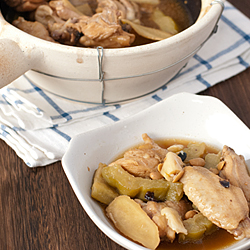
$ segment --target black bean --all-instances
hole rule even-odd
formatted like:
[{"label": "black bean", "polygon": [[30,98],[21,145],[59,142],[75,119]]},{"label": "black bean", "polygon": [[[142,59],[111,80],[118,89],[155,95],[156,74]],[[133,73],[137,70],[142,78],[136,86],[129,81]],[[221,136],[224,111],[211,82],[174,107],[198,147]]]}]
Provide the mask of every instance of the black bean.
[{"label": "black bean", "polygon": [[221,180],[219,181],[222,186],[226,188],[229,188],[230,184],[229,181],[225,180]]},{"label": "black bean", "polygon": [[147,192],[146,193],[144,197],[147,201],[155,201],[154,192],[149,191]]},{"label": "black bean", "polygon": [[187,156],[187,153],[186,153],[182,151],[177,155],[181,158],[181,160],[184,162]]}]

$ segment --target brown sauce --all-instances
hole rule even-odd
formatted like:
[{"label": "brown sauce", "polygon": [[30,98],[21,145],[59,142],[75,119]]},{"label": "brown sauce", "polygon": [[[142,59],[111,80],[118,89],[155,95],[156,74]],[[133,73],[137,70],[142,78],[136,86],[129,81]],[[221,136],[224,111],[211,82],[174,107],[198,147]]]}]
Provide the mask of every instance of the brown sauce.
[{"label": "brown sauce", "polygon": [[[161,0],[159,5],[157,6],[166,16],[170,16],[175,22],[177,25],[179,33],[180,32],[184,30],[193,24],[196,18],[192,16],[190,11],[186,5],[180,0]],[[150,18],[149,14],[145,12],[141,12],[142,17],[141,18],[142,24],[148,27],[154,28],[158,28]],[[137,34],[134,42],[132,46],[140,45],[155,42],[153,41],[140,36]]]},{"label": "brown sauce", "polygon": [[181,244],[176,241],[172,243],[163,242],[158,246],[157,250],[217,250],[226,248],[237,242],[234,238],[233,235],[230,234],[226,231],[222,229],[218,229],[218,230],[210,235],[205,236],[203,239],[195,243],[189,243]]},{"label": "brown sauce", "polygon": [[[184,243],[179,243],[177,239],[172,243],[168,242],[161,242],[157,248],[155,249],[158,250],[222,250],[236,243],[237,243],[232,234],[228,233],[226,230],[218,228],[217,230],[210,235],[207,235],[202,239],[196,242]],[[107,218],[110,222],[114,229],[116,230],[122,235],[126,238],[130,240],[127,236],[118,231],[114,224],[113,223],[109,218]],[[106,208],[107,207],[102,204],[101,204],[104,214],[106,214],[105,210]]]},{"label": "brown sauce", "polygon": [[[180,139],[166,138],[168,139],[154,140],[160,147],[161,147],[166,149],[172,145],[177,144],[182,144],[182,145],[186,146],[190,143],[198,143],[198,141],[184,139]],[[217,154],[221,149],[216,148],[210,145],[207,145],[206,143],[206,153],[213,153]],[[141,145],[145,144],[144,143],[140,143],[140,144],[133,147],[131,147],[125,150],[117,156],[110,162],[112,162],[120,158],[122,158],[125,152],[130,149],[137,148]]]},{"label": "brown sauce", "polygon": [[191,14],[190,11],[187,7],[182,1],[178,0],[161,0],[159,7],[160,10],[167,16],[169,16],[173,18],[177,24],[179,31],[181,31],[187,28],[194,23],[194,19]]},{"label": "brown sauce", "polygon": [[[190,143],[198,143],[198,141],[192,140],[183,139],[179,139],[167,138],[168,139],[155,140],[155,141],[160,147],[168,149],[167,148],[170,146],[176,144],[181,144],[185,146],[186,146]],[[221,149],[206,144],[206,153],[215,153],[217,154]]]}]

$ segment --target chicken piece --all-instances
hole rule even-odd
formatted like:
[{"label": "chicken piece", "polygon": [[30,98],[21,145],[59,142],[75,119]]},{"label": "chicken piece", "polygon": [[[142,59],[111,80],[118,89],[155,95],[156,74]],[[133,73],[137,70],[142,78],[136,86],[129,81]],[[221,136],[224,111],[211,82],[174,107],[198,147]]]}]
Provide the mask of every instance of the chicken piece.
[{"label": "chicken piece", "polygon": [[106,8],[112,9],[118,12],[119,18],[126,18],[126,9],[119,1],[115,0],[99,0],[98,3],[97,10],[96,8],[96,13],[100,13]]},{"label": "chicken piece", "polygon": [[124,31],[120,25],[118,19],[117,14],[114,10],[110,9],[105,9],[102,13],[98,13],[90,17],[82,15],[78,18],[69,18],[65,23],[52,22],[48,23],[48,28],[51,35],[55,40],[59,41],[64,44],[72,45],[76,45],[78,42],[82,45],[86,47],[92,47],[101,46],[105,48],[125,47],[131,45],[135,38],[135,36]]},{"label": "chicken piece", "polygon": [[[51,37],[55,40],[67,45],[77,45],[80,38],[83,35],[76,24],[79,20],[80,14],[74,11],[74,7],[70,5],[69,1],[50,1],[48,5],[40,5],[35,12],[35,20],[39,22],[45,26],[48,30]],[[65,6],[65,3],[69,3],[68,6]],[[72,25],[75,25],[73,29]]]},{"label": "chicken piece", "polygon": [[248,220],[249,209],[244,194],[240,188],[229,184],[229,183],[205,168],[197,166],[191,167],[189,166],[184,169],[185,171],[183,176],[180,180],[183,184],[184,192],[187,196],[204,216],[205,216],[213,223],[219,227],[227,230],[230,232],[237,231],[241,231],[241,234],[244,234],[244,237],[250,237],[249,230],[244,230],[244,227],[239,226],[245,219]]},{"label": "chicken piece", "polygon": [[247,200],[249,205],[250,205],[250,177],[248,172],[246,163],[244,157],[241,155],[237,155],[234,150],[227,146],[224,146],[222,152],[222,159],[225,163],[219,175],[223,178],[229,180],[229,182],[233,185],[241,188]]},{"label": "chicken piece", "polygon": [[123,168],[133,175],[139,177],[150,178],[154,172],[158,172],[157,167],[159,163],[163,162],[164,159],[168,151],[167,150],[162,148],[153,141],[147,134],[143,134],[142,137],[143,139],[145,144],[143,145],[137,149],[132,149],[126,152],[125,151],[124,157],[110,164],[111,166],[117,164],[121,165]]},{"label": "chicken piece", "polygon": [[122,28],[120,26],[118,23],[116,12],[110,9],[106,8],[107,9],[104,9],[102,13],[98,13],[96,14],[91,18],[85,19],[87,18],[80,20],[81,29],[84,35],[90,38],[91,39],[96,39],[101,40],[105,39],[113,34],[120,31],[118,30]]},{"label": "chicken piece", "polygon": [[115,10],[118,12],[119,12],[119,18],[121,19],[125,19],[139,23],[140,23],[140,15],[139,6],[134,2],[127,0],[98,0],[98,5],[96,11],[98,13],[102,12],[105,8],[107,8]]},{"label": "chicken piece", "polygon": [[62,18],[61,19],[66,21],[67,20],[73,18],[78,18],[82,15],[79,13],[78,13],[77,9],[72,10],[74,9],[67,7],[69,6],[65,6],[64,2],[61,0],[54,0],[49,2],[49,6],[54,10],[58,17]]},{"label": "chicken piece", "polygon": [[39,6],[49,1],[47,0],[5,0],[5,1],[10,7],[15,8],[16,11],[21,12],[33,11],[34,10]]},{"label": "chicken piece", "polygon": [[18,19],[17,19],[13,21],[13,25],[27,33],[39,38],[52,42],[56,42],[51,38],[48,31],[43,24],[40,23],[36,21],[35,22],[27,21],[22,17],[19,16]]},{"label": "chicken piece", "polygon": [[149,201],[146,203],[138,199],[135,199],[136,202],[140,204],[142,208],[154,222],[158,227],[159,233],[161,240],[166,240],[173,242],[175,238],[176,234],[176,230],[175,232],[168,224],[168,221],[165,215],[162,215],[161,212],[165,208],[170,208],[175,211],[177,212],[180,217],[180,218],[184,218],[185,213],[190,209],[190,205],[183,200],[179,202],[174,202],[170,201],[160,202]]},{"label": "chicken piece", "polygon": [[52,38],[55,40],[67,45],[77,45],[81,36],[83,35],[77,25],[77,19],[73,18],[74,19],[70,19],[65,22],[61,23],[53,23],[49,22],[48,25],[48,29]]},{"label": "chicken piece", "polygon": [[185,199],[183,199],[181,200],[177,202],[178,201],[173,201],[167,200],[164,202],[167,206],[168,207],[175,209],[180,215],[183,221],[185,218],[185,216],[188,211],[193,210],[192,204]]},{"label": "chicken piece", "polygon": [[[43,5],[39,6],[35,12],[35,20],[43,24],[47,28],[49,32],[51,37],[55,40],[67,45],[77,45],[80,38],[83,35],[76,25],[73,29],[71,25],[75,25],[78,21],[81,15],[77,12],[74,11],[74,7],[70,5],[69,1],[52,1],[47,5]],[[64,5],[68,2],[68,6]]]},{"label": "chicken piece", "polygon": [[59,18],[49,5],[41,5],[36,9],[35,14],[35,20],[41,23],[46,27],[48,27],[48,24],[59,23],[64,24],[65,22],[60,18]]},{"label": "chicken piece", "polygon": [[183,199],[177,202],[178,201],[173,201],[167,200],[163,202],[159,202],[151,201],[146,202],[146,203],[141,200],[137,199],[135,199],[142,207],[147,213],[150,217],[153,217],[153,215],[165,207],[169,207],[175,209],[180,215],[183,220],[185,218],[185,214],[192,209],[192,204],[187,201]]},{"label": "chicken piece", "polygon": [[79,15],[70,9],[64,6],[64,3],[61,1],[51,1],[49,5],[43,5],[39,6],[35,12],[35,20],[43,24],[47,28],[49,32],[51,37],[55,40],[67,45],[77,45],[78,42],[82,34],[79,30],[71,28],[71,23],[75,24],[78,20]]},{"label": "chicken piece", "polygon": [[161,215],[161,210],[167,206],[164,202],[162,202],[158,203],[153,201],[149,201],[146,203],[145,203],[138,199],[134,200],[140,204],[142,208],[154,222],[157,226],[159,231],[159,235],[161,240],[165,240],[167,239],[172,242],[174,241],[175,237],[175,233],[168,225],[166,217],[163,215]]},{"label": "chicken piece", "polygon": [[242,221],[240,223],[237,229],[229,230],[227,231],[234,235],[235,239],[237,240],[241,240],[247,237],[248,239],[250,235],[250,220],[248,217],[246,218]]},{"label": "chicken piece", "polygon": [[123,30],[119,22],[118,17],[118,13],[114,10],[106,8],[101,13],[97,13],[91,17],[87,19],[83,17],[79,22],[80,30],[84,35],[80,38],[79,42],[83,45],[92,47],[101,46],[105,48],[117,48],[130,46],[133,42],[136,36],[127,32]]}]

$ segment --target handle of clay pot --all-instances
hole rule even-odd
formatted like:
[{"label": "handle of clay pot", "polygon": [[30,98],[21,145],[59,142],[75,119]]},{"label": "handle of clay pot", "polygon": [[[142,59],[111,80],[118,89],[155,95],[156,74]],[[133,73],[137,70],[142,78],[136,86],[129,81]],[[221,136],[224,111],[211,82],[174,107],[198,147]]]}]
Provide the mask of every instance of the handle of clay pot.
[{"label": "handle of clay pot", "polygon": [[26,72],[34,67],[39,59],[41,59],[41,53],[34,48],[25,49],[21,49],[21,47],[14,41],[10,39],[0,39],[0,88],[4,87],[5,86],[22,75]]}]

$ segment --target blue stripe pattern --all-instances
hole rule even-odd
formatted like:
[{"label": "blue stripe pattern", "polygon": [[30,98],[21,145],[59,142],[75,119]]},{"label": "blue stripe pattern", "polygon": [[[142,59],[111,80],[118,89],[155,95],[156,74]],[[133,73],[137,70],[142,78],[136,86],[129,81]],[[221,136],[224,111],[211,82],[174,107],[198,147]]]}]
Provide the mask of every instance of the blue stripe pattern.
[{"label": "blue stripe pattern", "polygon": [[248,62],[247,64],[246,60],[245,62],[241,56],[236,57],[239,59],[240,64],[244,66],[246,68],[248,68],[250,66]]},{"label": "blue stripe pattern", "polygon": [[212,67],[209,63],[209,62],[203,59],[197,54],[192,57],[194,58],[202,64],[207,67],[208,70],[212,68]]},{"label": "blue stripe pattern", "polygon": [[69,114],[63,111],[49,96],[43,91],[38,87],[36,86],[32,83],[30,83],[39,94],[54,108],[64,119],[65,117],[67,121],[71,120],[72,118]]},{"label": "blue stripe pattern", "polygon": [[109,113],[111,112],[104,112],[103,115],[109,118],[113,121],[116,122],[120,120],[120,119],[112,114]]},{"label": "blue stripe pattern", "polygon": [[158,102],[162,101],[162,97],[161,99],[158,95],[153,95],[152,98]]},{"label": "blue stripe pattern", "polygon": [[58,134],[59,135],[66,140],[69,141],[71,140],[71,137],[68,135],[64,133],[57,128],[57,126],[53,126],[52,128],[51,126],[51,130]]},{"label": "blue stripe pattern", "polygon": [[[171,80],[175,80],[182,76],[184,76],[191,72],[194,72],[201,67],[206,67],[207,70],[211,70],[213,67],[213,63],[219,58],[242,46],[247,43],[250,43],[250,35],[243,31],[243,29],[235,24],[230,20],[226,17],[227,11],[231,11],[235,9],[235,8],[231,6],[227,6],[224,10],[223,14],[221,17],[221,21],[229,27],[240,36],[238,40],[228,46],[224,48],[219,52],[215,54],[211,54],[211,56],[205,59],[198,54],[194,55],[193,58],[195,59],[194,63],[191,67],[182,69],[182,71]],[[59,119],[63,119],[69,121],[73,119],[74,115],[79,114],[83,114],[94,111],[102,110],[106,105],[99,105],[87,107],[81,109],[69,110],[67,112],[63,109],[54,101],[41,89],[33,84],[28,78],[24,76],[30,84],[30,88],[25,89],[7,88],[8,91],[20,91],[26,94],[38,93],[56,112],[56,114],[50,117],[52,121],[56,121]],[[59,126],[56,124],[51,126],[50,130],[59,135],[67,141],[71,141],[71,137],[65,133],[61,131]],[[112,112],[108,111],[101,114],[106,117],[112,121],[112,122],[116,122],[120,120],[120,118]],[[208,88],[211,87],[211,83],[208,82],[201,73],[196,76],[196,80]],[[237,58],[242,66],[246,68],[250,66],[240,55]],[[2,94],[2,100],[0,100],[0,105],[10,105],[6,96]],[[162,99],[158,94],[154,94],[150,97],[159,103]],[[6,127],[1,126],[2,132],[1,131],[2,136],[7,136]],[[15,132],[22,131],[22,128],[16,127],[12,127]],[[167,91],[168,87],[166,83],[161,89],[163,91]],[[23,103],[20,99],[14,103],[17,105],[22,105]],[[121,108],[121,105],[112,105],[116,110]],[[43,111],[38,108],[37,109],[38,113]],[[26,163],[27,165],[30,163]]]},{"label": "blue stripe pattern", "polygon": [[207,82],[207,81],[203,79],[201,75],[200,74],[196,76],[196,79],[203,84],[208,88],[211,87],[211,84]]},{"label": "blue stripe pattern", "polygon": [[231,21],[223,15],[221,17],[222,22],[223,21],[231,28],[241,36],[248,42],[250,42],[250,38],[249,34],[247,34],[241,29],[233,23],[231,22],[233,21]]},{"label": "blue stripe pattern", "polygon": [[[186,70],[184,70],[174,77],[174,79],[176,79],[195,70],[203,65],[207,67],[208,70],[212,68],[211,62],[212,63],[219,58],[228,53],[229,53],[242,45],[246,42],[250,43],[250,35],[244,32],[241,28],[237,26],[224,15],[221,16],[221,21],[222,21],[238,34],[241,36],[236,42],[218,53],[205,60],[202,58],[197,54],[192,57],[198,61],[199,62]],[[196,79],[207,87],[207,88],[211,87],[211,83],[207,82],[200,74],[196,76]],[[238,58],[241,65],[242,65],[246,68],[250,67],[249,63],[245,62],[240,56]],[[228,10],[232,10],[236,8],[233,8],[235,7],[229,6],[228,7],[224,9],[224,12]],[[163,91],[167,89],[165,84],[165,86],[161,88]]]}]

